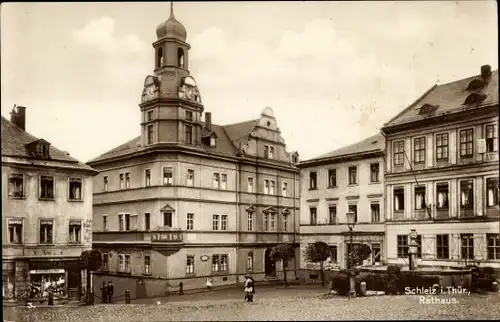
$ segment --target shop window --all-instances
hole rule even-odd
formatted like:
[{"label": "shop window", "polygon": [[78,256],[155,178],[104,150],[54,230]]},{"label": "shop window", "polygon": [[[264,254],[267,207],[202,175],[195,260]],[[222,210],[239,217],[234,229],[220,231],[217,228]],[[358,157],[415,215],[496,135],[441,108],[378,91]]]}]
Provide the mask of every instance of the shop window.
[{"label": "shop window", "polygon": [[61,297],[66,295],[66,275],[64,269],[52,269],[50,274],[45,273],[45,270],[35,270],[30,272],[31,287],[30,290],[30,298],[34,299],[41,298],[48,298],[48,295],[51,291],[55,297]]}]

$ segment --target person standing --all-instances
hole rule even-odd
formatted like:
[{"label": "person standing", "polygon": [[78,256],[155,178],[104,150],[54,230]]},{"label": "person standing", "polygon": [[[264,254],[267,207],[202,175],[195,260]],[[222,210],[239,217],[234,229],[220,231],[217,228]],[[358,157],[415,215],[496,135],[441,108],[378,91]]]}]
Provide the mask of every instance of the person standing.
[{"label": "person standing", "polygon": [[107,303],[108,302],[107,299],[107,287],[104,281],[103,281],[102,285],[100,289],[101,291],[102,301],[103,303]]},{"label": "person standing", "polygon": [[207,278],[206,283],[207,290],[210,291],[212,288],[212,282],[211,278]]},{"label": "person standing", "polygon": [[253,279],[249,276],[248,275],[244,277],[246,278],[244,290],[245,292],[245,301],[249,302],[253,302],[253,298],[255,291],[254,287],[254,283]]},{"label": "person standing", "polygon": [[112,303],[112,299],[114,292],[114,287],[111,281],[109,281],[106,289],[107,297],[107,299],[109,303]]}]

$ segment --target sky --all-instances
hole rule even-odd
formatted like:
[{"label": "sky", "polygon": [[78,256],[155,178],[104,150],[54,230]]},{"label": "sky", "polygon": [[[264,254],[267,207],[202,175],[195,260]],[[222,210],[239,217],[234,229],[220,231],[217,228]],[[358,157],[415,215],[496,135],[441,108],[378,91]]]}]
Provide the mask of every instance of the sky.
[{"label": "sky", "polygon": [[[490,64],[493,70],[498,69],[498,38],[496,1],[479,1],[353,2],[174,2],[175,17],[187,28],[187,42],[191,44],[189,62],[191,74],[197,81],[206,111],[212,112],[212,123],[224,125],[258,118],[265,107],[270,106],[274,112],[288,151],[298,151],[302,160],[312,158],[363,139],[378,132],[381,126],[414,101],[432,86],[479,74],[481,64]],[[27,131],[84,162],[140,135],[140,99],[145,77],[153,73],[154,55],[152,43],[156,41],[156,27],[169,17],[170,2],[112,3],[4,3],[1,7],[1,115],[8,118],[14,104],[27,106]]]}]

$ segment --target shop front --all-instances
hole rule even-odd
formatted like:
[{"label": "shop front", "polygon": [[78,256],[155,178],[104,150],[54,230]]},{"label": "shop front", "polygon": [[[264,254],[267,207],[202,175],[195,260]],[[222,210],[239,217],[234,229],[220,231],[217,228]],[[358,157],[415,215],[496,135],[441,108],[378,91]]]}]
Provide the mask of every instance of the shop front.
[{"label": "shop front", "polygon": [[36,259],[29,261],[29,277],[30,283],[29,298],[33,300],[40,300],[47,299],[51,291],[56,299],[75,299],[80,298],[81,290],[81,271],[79,265],[78,260],[59,260]]}]

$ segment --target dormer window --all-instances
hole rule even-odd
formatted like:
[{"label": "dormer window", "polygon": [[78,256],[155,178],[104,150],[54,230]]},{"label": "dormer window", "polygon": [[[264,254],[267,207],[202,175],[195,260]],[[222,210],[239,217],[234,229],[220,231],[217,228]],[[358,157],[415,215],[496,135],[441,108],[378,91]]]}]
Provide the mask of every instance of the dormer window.
[{"label": "dormer window", "polygon": [[464,103],[464,105],[480,104],[482,102],[487,98],[487,95],[485,94],[475,93],[471,93],[466,99]]},{"label": "dormer window", "polygon": [[438,109],[439,106],[438,105],[424,104],[420,109],[419,114],[421,115],[426,114],[430,114],[434,112]]},{"label": "dormer window", "polygon": [[487,85],[487,83],[485,80],[481,79],[473,79],[469,84],[467,88],[467,90],[471,91],[475,91],[476,90],[481,89]]},{"label": "dormer window", "polygon": [[263,146],[265,147],[264,153],[264,157],[270,159],[274,159],[274,147],[272,146],[267,145]]},{"label": "dormer window", "polygon": [[210,136],[210,147],[216,147],[216,139],[213,135],[211,138]]},{"label": "dormer window", "polygon": [[27,149],[29,154],[33,156],[35,156],[39,158],[49,158],[50,156],[50,143],[42,139],[33,142],[26,145],[26,149]]}]

